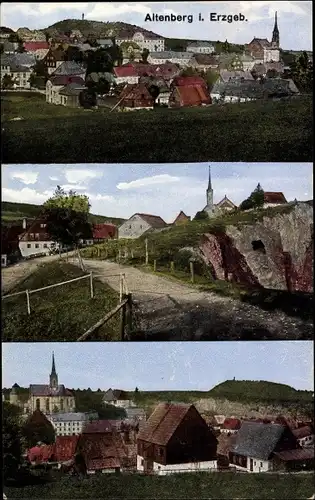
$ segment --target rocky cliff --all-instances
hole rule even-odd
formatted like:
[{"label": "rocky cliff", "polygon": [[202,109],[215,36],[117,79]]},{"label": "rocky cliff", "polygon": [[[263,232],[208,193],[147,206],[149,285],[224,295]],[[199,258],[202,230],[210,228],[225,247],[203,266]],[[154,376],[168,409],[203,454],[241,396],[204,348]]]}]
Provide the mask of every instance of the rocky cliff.
[{"label": "rocky cliff", "polygon": [[227,280],[248,286],[254,286],[280,290],[308,292],[313,292],[313,207],[311,203],[300,202],[293,205],[289,211],[263,217],[255,222],[237,225],[228,225],[224,231],[213,234],[208,233],[203,235],[199,248],[203,259],[212,270],[215,279]]}]

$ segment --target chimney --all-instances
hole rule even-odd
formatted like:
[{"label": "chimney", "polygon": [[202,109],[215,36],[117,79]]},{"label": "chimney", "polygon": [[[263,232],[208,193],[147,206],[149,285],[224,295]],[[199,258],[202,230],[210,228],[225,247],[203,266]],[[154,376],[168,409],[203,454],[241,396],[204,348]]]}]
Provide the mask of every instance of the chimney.
[{"label": "chimney", "polygon": [[27,219],[25,218],[23,218],[22,226],[25,231],[27,227]]}]

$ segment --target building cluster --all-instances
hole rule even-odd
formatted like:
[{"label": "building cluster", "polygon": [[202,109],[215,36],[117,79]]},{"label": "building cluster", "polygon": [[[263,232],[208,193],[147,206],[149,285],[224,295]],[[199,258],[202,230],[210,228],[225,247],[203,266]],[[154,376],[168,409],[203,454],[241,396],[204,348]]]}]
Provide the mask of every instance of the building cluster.
[{"label": "building cluster", "polygon": [[[45,221],[43,216],[39,216],[33,220],[23,219],[23,221],[4,226],[1,232],[2,249],[1,262],[3,268],[20,257],[25,258],[32,258],[47,255],[64,250],[58,243],[54,242],[50,234],[48,234]],[[185,224],[191,221],[191,217],[187,215],[181,210],[172,223],[166,223],[163,218],[157,215],[141,213],[135,213],[118,227],[116,225],[108,223],[92,224],[92,238],[89,236],[80,240],[80,246],[90,246],[95,244],[104,242],[110,239],[135,239],[150,231],[163,231],[179,225]],[[226,196],[217,203],[214,203],[214,191],[212,187],[211,170],[209,166],[209,175],[208,186],[206,190],[206,204],[201,211],[205,212],[210,218],[216,217],[223,213],[237,209],[237,205]],[[264,192],[264,208],[273,207],[283,205],[288,203],[282,192]]]},{"label": "building cluster", "polygon": [[[96,75],[97,79],[102,78],[108,81],[110,89],[106,94],[99,95],[96,106],[126,111],[141,109],[152,109],[157,105],[172,107],[206,106],[215,103],[242,102],[260,99],[276,99],[298,95],[299,91],[291,79],[283,77],[286,69],[280,58],[280,39],[276,13],[275,23],[270,43],[266,38],[254,38],[245,48],[243,54],[228,52],[215,54],[215,47],[211,42],[201,41],[188,43],[185,51],[165,50],[165,38],[146,30],[131,30],[122,32],[114,38],[75,30],[65,33],[33,31],[24,28],[17,30],[16,34],[22,42],[24,54],[16,53],[20,49],[17,43],[8,42],[8,32],[0,32],[4,53],[1,57],[1,82],[4,87],[4,77],[12,78],[14,89],[32,89],[31,75],[36,61],[41,61],[48,76],[41,91],[46,93],[46,102],[54,104],[75,107],[81,107],[80,95],[93,75],[87,75],[86,55],[98,49],[111,47],[114,43],[120,47],[123,59],[115,62],[113,72]],[[179,84],[178,78],[186,68],[192,68],[200,75],[193,78],[182,77]],[[70,59],[68,50],[72,47],[81,54],[80,63]],[[214,83],[208,84],[206,73],[211,69],[217,79]],[[149,90],[154,86],[159,92],[158,97]],[[147,50],[146,57],[143,57],[143,50]]]}]

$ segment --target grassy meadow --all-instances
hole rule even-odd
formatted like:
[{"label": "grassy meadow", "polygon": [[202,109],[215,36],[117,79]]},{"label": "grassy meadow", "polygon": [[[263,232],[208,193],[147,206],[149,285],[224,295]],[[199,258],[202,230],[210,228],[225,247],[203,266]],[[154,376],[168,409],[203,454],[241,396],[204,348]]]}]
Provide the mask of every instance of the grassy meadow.
[{"label": "grassy meadow", "polygon": [[[94,110],[73,109],[45,103],[45,95],[33,94],[13,95],[9,92],[1,95],[2,121],[2,163],[91,163],[112,162],[127,163],[154,162],[158,163],[175,162],[220,161],[291,161],[312,161],[312,141],[313,137],[312,110],[312,100],[308,97],[297,98],[291,101],[263,102],[254,102],[206,107],[175,109],[156,108],[152,111],[142,111],[122,113],[118,112],[109,113],[100,109]],[[9,121],[18,116],[25,118],[20,121]]]},{"label": "grassy meadow", "polygon": [[162,500],[188,499],[209,500],[234,499],[261,500],[266,499],[270,500],[277,499],[293,500],[306,499],[312,496],[314,490],[313,479],[313,474],[294,474],[290,475],[270,474],[237,474],[228,472],[214,473],[205,473],[178,474],[161,477],[137,475],[113,475],[109,474],[92,476],[82,479],[67,477],[55,482],[18,488],[10,487],[5,487],[4,490],[9,500],[18,499],[35,499],[48,500],[53,499],[76,500],[80,499],[107,500],[113,500],[122,499],[126,500],[151,499]]},{"label": "grassy meadow", "polygon": [[[118,294],[109,287],[94,278],[94,298],[90,298],[90,286],[89,277],[81,280],[39,292],[30,295],[30,301],[31,315],[27,313],[26,295],[22,294],[2,300],[2,316],[1,320],[2,334],[2,341],[6,342],[11,341],[74,341],[116,306],[119,300]],[[85,274],[78,268],[62,260],[57,262],[51,262],[41,266],[21,283],[11,290],[9,294],[26,290],[33,290],[75,278]],[[92,340],[119,340],[119,317],[117,315],[92,336]]]}]

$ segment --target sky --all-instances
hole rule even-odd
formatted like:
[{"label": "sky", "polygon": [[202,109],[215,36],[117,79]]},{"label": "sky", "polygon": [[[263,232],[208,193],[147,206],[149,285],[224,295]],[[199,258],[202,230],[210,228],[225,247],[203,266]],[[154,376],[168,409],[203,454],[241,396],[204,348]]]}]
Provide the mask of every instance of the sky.
[{"label": "sky", "polygon": [[23,388],[35,383],[48,384],[52,361],[52,352],[54,352],[59,382],[69,388],[86,388],[106,390],[111,387],[126,390],[134,390],[136,386],[141,390],[209,390],[216,385],[227,380],[266,380],[290,385],[299,390],[313,390],[313,343],[308,341],[231,342],[172,342],[122,343],[118,342],[76,343],[2,343],[2,387],[11,387],[15,382]]},{"label": "sky", "polygon": [[[228,39],[229,42],[242,44],[249,43],[254,37],[270,39],[273,28],[275,11],[278,11],[278,23],[280,34],[280,46],[287,50],[312,50],[312,1],[277,1],[189,2],[136,2],[83,2],[74,3],[68,2],[36,3],[28,2],[2,2],[1,7],[1,24],[16,30],[20,27],[27,27],[31,29],[42,29],[64,19],[80,19],[83,12],[86,20],[105,21],[120,21],[136,25],[147,29],[166,37],[210,40],[215,41]],[[145,21],[147,14],[154,14],[163,15],[167,14],[193,16],[193,22],[155,22]],[[209,13],[224,15],[243,14],[245,21],[229,23],[225,21],[209,21]],[[204,21],[198,22],[200,12]]]},{"label": "sky", "polygon": [[[129,218],[135,213],[145,213],[161,216],[167,223],[171,223],[181,210],[192,217],[206,205],[206,191],[208,183],[209,163],[187,163],[183,164],[152,164],[148,165],[126,164],[33,165],[2,165],[2,201],[41,204],[52,195],[58,184],[66,190],[72,189],[88,196],[91,204],[91,213],[111,217]],[[308,200],[313,198],[313,169],[311,163],[273,163],[211,163],[212,186],[214,191],[214,203],[218,203],[226,194],[237,205],[247,198],[260,182],[264,191],[282,191],[288,201],[299,200]]]}]

